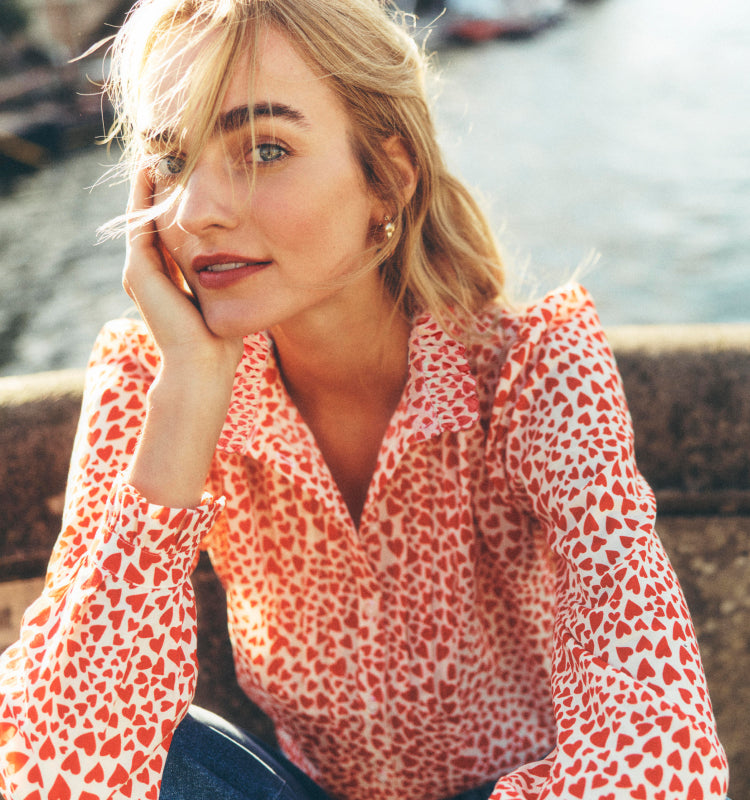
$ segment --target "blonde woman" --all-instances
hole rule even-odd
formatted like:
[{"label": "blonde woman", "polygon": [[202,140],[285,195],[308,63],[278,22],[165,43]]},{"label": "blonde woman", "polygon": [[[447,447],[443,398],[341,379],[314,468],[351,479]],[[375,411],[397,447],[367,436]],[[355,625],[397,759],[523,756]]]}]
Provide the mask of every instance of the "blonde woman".
[{"label": "blonde woman", "polygon": [[[112,91],[132,182],[124,283],[143,319],[107,325],[92,356],[70,475],[63,530],[50,564],[46,591],[25,615],[19,641],[3,655],[0,685],[0,787],[7,800],[162,798],[484,798],[725,797],[727,778],[688,611],[654,529],[654,501],[634,462],[630,423],[617,371],[589,297],[578,286],[565,287],[526,307],[510,307],[496,246],[477,205],[440,159],[424,93],[422,56],[388,10],[373,0],[142,0],[114,42]],[[188,578],[200,548],[206,549],[225,588],[238,683],[273,720],[283,755],[190,705],[196,677],[194,600]]]}]

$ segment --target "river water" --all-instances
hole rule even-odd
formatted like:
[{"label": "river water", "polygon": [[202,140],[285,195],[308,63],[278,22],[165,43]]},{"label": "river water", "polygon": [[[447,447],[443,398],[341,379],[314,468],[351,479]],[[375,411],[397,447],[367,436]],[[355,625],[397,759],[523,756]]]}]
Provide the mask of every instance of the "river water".
[{"label": "river water", "polygon": [[[540,287],[567,278],[579,264],[588,264],[581,279],[595,295],[604,324],[750,321],[750,5],[744,0],[603,0],[571,4],[566,20],[533,39],[439,48],[436,114],[449,163],[481,195],[505,249],[511,274],[539,276]],[[96,228],[125,207],[126,186],[93,186],[106,167],[106,152],[93,147],[18,182],[12,194],[0,200],[0,376],[84,365],[97,330],[106,319],[126,313],[130,305],[120,286],[123,241],[97,243]]]}]

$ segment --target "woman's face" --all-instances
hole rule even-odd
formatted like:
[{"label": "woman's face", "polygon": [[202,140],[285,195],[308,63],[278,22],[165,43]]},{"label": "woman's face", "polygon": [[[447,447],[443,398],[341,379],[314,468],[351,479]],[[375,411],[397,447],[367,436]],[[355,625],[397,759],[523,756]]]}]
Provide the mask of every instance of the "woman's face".
[{"label": "woman's face", "polygon": [[[350,144],[350,118],[326,80],[315,74],[282,34],[270,29],[261,33],[254,85],[249,87],[249,53],[239,59],[222,104],[219,127],[201,153],[179,199],[155,221],[163,244],[179,266],[198,301],[209,328],[219,336],[243,335],[293,321],[341,319],[331,312],[349,307],[353,300],[372,303],[380,290],[377,270],[363,271],[352,280],[341,280],[361,267],[372,254],[372,232],[383,222],[384,209],[369,191]],[[155,172],[156,202],[168,192],[182,163],[181,153],[162,158]],[[251,137],[250,118],[255,127],[255,143]],[[253,97],[254,108],[248,108],[248,97]],[[188,133],[184,148],[192,147]]]}]

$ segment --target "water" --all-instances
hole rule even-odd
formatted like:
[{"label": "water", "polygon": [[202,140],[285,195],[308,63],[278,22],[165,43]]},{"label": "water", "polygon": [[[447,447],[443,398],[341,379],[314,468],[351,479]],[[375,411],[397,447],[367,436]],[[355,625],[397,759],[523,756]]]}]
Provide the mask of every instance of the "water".
[{"label": "water", "polygon": [[462,146],[455,149],[462,173],[493,197],[493,217],[531,262],[555,271],[570,268],[594,248],[602,255],[596,269],[584,280],[596,296],[603,317],[607,323],[691,322],[745,320],[750,318],[750,86],[750,6],[737,0],[612,0],[577,8],[567,24],[533,41],[453,54],[447,69],[443,106],[451,128],[468,127]]},{"label": "water", "polygon": [[[750,4],[739,0],[601,0],[571,6],[567,21],[532,40],[440,49],[437,112],[441,136],[450,164],[483,196],[514,273],[525,271],[552,282],[565,278],[595,251],[599,261],[582,278],[594,294],[605,324],[750,321]],[[90,188],[103,171],[104,151],[97,149],[79,154],[19,183],[13,195],[0,201],[0,375],[84,365],[95,333],[106,319],[123,314],[130,305],[120,286],[123,242],[95,245],[97,227],[125,207],[126,186]]]}]

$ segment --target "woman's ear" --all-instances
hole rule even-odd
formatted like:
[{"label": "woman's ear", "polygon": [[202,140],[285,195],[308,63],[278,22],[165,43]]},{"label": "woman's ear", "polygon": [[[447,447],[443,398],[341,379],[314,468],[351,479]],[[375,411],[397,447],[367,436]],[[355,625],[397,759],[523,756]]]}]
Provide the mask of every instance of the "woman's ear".
[{"label": "woman's ear", "polygon": [[395,134],[384,141],[383,150],[393,164],[400,177],[400,198],[402,207],[407,205],[413,196],[417,184],[418,172],[411,155],[402,138]]}]

